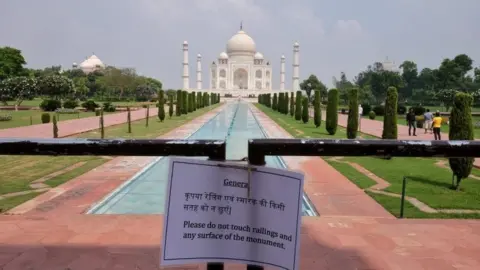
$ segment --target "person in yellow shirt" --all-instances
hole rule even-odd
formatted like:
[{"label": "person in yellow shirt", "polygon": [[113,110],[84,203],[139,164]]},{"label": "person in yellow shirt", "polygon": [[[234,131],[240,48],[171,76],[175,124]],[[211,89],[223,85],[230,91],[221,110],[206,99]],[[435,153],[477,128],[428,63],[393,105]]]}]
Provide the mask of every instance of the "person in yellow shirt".
[{"label": "person in yellow shirt", "polygon": [[439,112],[437,111],[434,118],[433,119],[433,131],[435,140],[441,140],[441,135],[440,131],[442,122],[442,117],[441,117]]}]

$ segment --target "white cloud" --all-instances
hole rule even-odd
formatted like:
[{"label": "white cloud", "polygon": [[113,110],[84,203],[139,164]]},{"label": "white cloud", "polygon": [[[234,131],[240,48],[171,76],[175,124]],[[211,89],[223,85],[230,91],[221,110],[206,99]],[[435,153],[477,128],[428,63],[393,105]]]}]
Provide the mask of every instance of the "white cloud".
[{"label": "white cloud", "polygon": [[363,32],[361,24],[356,20],[338,20],[335,25],[334,30],[334,34],[336,34],[348,36],[357,36],[362,35]]}]

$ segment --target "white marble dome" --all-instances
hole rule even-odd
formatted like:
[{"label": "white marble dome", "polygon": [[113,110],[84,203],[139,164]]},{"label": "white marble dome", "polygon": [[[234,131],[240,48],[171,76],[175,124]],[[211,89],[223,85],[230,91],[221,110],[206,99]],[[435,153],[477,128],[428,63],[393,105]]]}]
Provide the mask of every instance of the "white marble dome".
[{"label": "white marble dome", "polygon": [[227,53],[223,52],[221,53],[220,54],[218,58],[223,60],[228,59],[228,57]]},{"label": "white marble dome", "polygon": [[259,60],[263,60],[264,58],[263,54],[259,52],[256,52],[254,56],[254,59]]},{"label": "white marble dome", "polygon": [[87,59],[87,61],[92,65],[94,66],[92,67],[97,67],[104,68],[105,66],[103,62],[95,55],[94,54]]},{"label": "white marble dome", "polygon": [[227,43],[226,50],[229,55],[232,54],[247,54],[254,55],[256,51],[256,46],[254,41],[245,31],[241,30],[240,31],[230,38],[230,39]]}]

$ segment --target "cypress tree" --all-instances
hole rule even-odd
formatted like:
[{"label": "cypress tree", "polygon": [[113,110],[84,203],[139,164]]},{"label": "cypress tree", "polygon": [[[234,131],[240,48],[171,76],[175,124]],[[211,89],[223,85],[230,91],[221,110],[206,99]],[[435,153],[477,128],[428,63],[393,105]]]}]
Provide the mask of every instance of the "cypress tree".
[{"label": "cypress tree", "polygon": [[147,106],[146,109],[146,113],[145,124],[147,128],[149,124],[149,109],[150,105],[145,105]]},{"label": "cypress tree", "polygon": [[169,95],[168,98],[169,96],[169,118],[171,118],[173,114],[174,109],[173,108],[173,95]]},{"label": "cypress tree", "polygon": [[279,109],[278,111],[283,114],[285,113],[285,95],[282,91],[282,93],[279,93],[279,97],[280,97],[279,99],[280,101],[278,105]]},{"label": "cypress tree", "polygon": [[293,117],[295,113],[295,100],[294,93],[293,90],[290,94],[290,115]]},{"label": "cypress tree", "polygon": [[[471,112],[472,102],[473,104],[473,98],[470,94],[459,92],[455,96],[453,105],[450,116],[449,140],[474,140],[474,136]],[[456,183],[451,182],[454,189],[459,190],[461,181],[469,176],[473,167],[474,158],[470,157],[466,157],[462,158],[449,158],[449,164],[454,176],[456,179]]]},{"label": "cypress tree", "polygon": [[181,90],[177,90],[176,101],[176,107],[175,112],[176,116],[180,116],[181,115],[183,110],[182,108],[183,100],[182,102],[182,97],[183,95]]},{"label": "cypress tree", "polygon": [[295,120],[300,121],[302,118],[302,95],[301,91],[297,91],[296,96],[295,113]]},{"label": "cypress tree", "polygon": [[56,115],[54,113],[52,121],[53,125],[53,138],[58,138],[58,128]]},{"label": "cypress tree", "polygon": [[164,95],[164,90],[160,90],[158,96],[158,118],[162,123],[165,118],[165,106]]},{"label": "cypress tree", "polygon": [[188,112],[188,103],[189,101],[188,96],[188,92],[184,90],[183,92],[182,90],[182,114],[187,114]]},{"label": "cypress tree", "polygon": [[289,99],[288,92],[285,92],[284,95],[284,109],[283,113],[286,115],[288,115],[289,111]]},{"label": "cypress tree", "polygon": [[128,133],[132,133],[131,122],[131,112],[130,107],[127,107],[127,117],[128,131],[127,131]]},{"label": "cypress tree", "polygon": [[338,101],[339,97],[338,90],[336,89],[330,89],[328,93],[328,99],[326,117],[326,128],[327,132],[331,135],[335,134],[337,130],[338,120]]},{"label": "cypress tree", "polygon": [[309,119],[309,113],[308,106],[309,104],[308,99],[307,97],[303,97],[302,112],[302,119],[303,123],[308,123]]},{"label": "cypress tree", "polygon": [[100,120],[99,118],[100,124],[99,122],[100,126],[101,139],[104,139],[105,135],[104,122],[104,115],[103,108],[101,108],[100,111]]},{"label": "cypress tree", "polygon": [[188,113],[193,112],[192,93],[188,93]]},{"label": "cypress tree", "polygon": [[274,93],[273,100],[272,109],[276,111],[277,111],[277,104],[278,106],[277,101],[278,103],[277,97],[277,93]]},{"label": "cypress tree", "polygon": [[196,96],[196,92],[194,92],[196,91],[192,92],[192,101],[193,111],[196,111],[197,109]]},{"label": "cypress tree", "polygon": [[353,89],[349,89],[348,93],[349,103],[349,109],[347,127],[347,138],[350,139],[355,139],[357,135],[358,127],[359,116],[358,113],[358,89],[356,88],[351,88]]},{"label": "cypress tree", "polygon": [[321,125],[321,117],[320,98],[320,90],[315,90],[314,99],[314,123],[317,128]]},{"label": "cypress tree", "polygon": [[197,92],[196,103],[197,101],[197,108],[203,108],[202,103],[202,94],[201,92]]},{"label": "cypress tree", "polygon": [[384,121],[383,126],[382,139],[397,139],[398,135],[397,126],[397,115],[398,93],[396,87],[389,87],[387,91],[387,95],[385,103]]},{"label": "cypress tree", "polygon": [[270,109],[272,106],[272,97],[270,93],[268,94],[267,95],[267,105]]},{"label": "cypress tree", "polygon": [[260,95],[262,94],[258,95],[257,99],[257,103],[260,104],[261,104],[261,99],[262,95]]}]

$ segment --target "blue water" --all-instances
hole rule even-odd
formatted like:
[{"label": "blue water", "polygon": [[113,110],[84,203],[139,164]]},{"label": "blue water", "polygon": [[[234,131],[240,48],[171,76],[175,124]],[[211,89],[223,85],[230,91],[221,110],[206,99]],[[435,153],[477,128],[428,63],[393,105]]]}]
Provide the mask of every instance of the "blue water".
[{"label": "blue water", "polygon": [[[114,191],[101,201],[92,207],[89,212],[91,214],[162,214],[164,210],[165,198],[165,191],[167,183],[168,173],[168,157],[159,158],[154,162],[145,170]],[[226,104],[226,108],[219,113],[196,132],[189,137],[189,139],[227,139],[227,144],[226,155],[228,160],[238,160],[248,156],[248,139],[257,138],[264,138],[265,134],[252,113],[247,103],[240,102]],[[277,168],[285,168],[283,161],[277,157],[268,156],[266,159],[267,166]],[[303,215],[316,215],[305,196],[304,195],[303,211]],[[201,157],[201,159],[206,159],[206,157]]]}]

